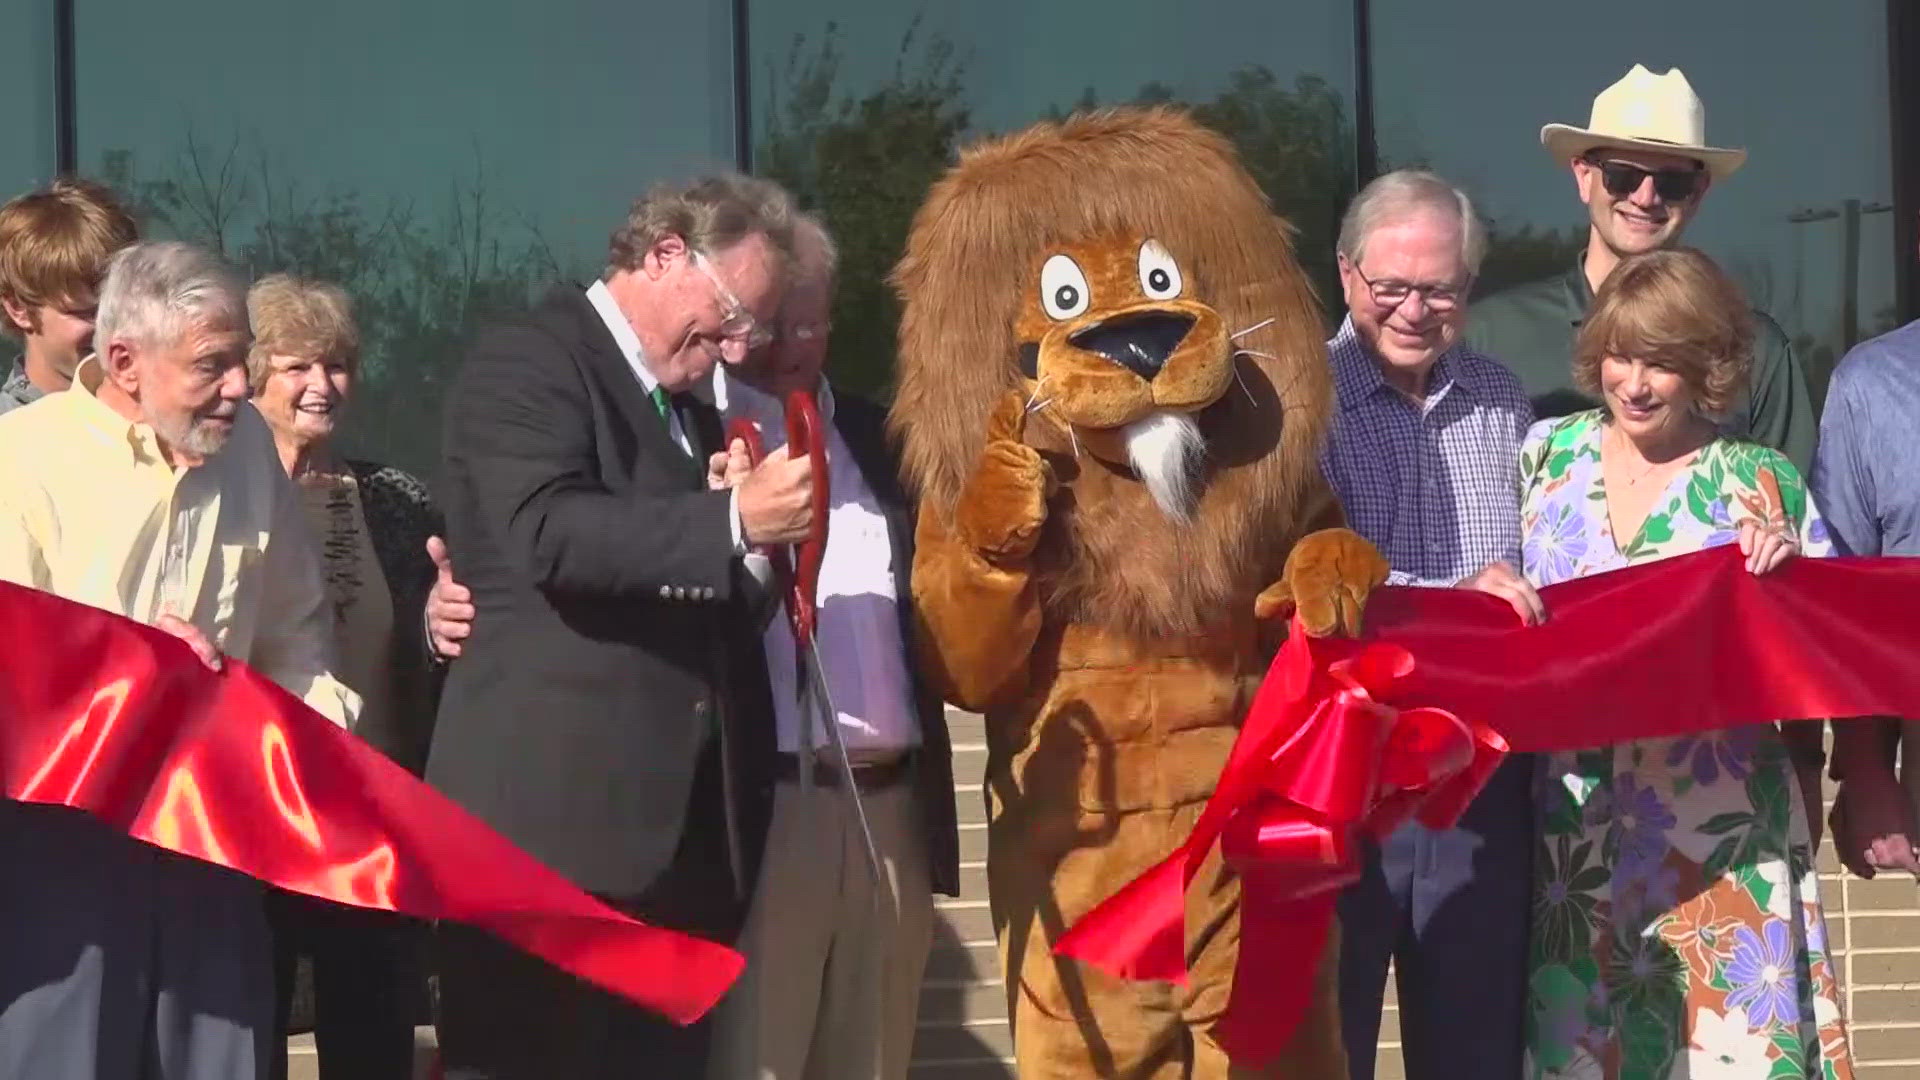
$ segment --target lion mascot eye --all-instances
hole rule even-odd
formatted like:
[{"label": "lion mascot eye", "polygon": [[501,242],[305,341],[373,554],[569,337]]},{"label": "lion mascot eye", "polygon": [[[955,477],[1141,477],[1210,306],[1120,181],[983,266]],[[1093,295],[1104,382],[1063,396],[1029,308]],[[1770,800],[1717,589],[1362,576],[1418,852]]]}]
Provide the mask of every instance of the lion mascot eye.
[{"label": "lion mascot eye", "polygon": [[1055,254],[1043,264],[1040,280],[1041,301],[1043,309],[1050,318],[1058,321],[1076,317],[1087,311],[1090,303],[1089,289],[1084,273],[1074,260],[1064,254]]},{"label": "lion mascot eye", "polygon": [[1140,284],[1143,292],[1148,298],[1156,300],[1172,299],[1181,293],[1183,284],[1179,268],[1168,251],[1157,240],[1147,239],[1141,246],[1138,259]]}]

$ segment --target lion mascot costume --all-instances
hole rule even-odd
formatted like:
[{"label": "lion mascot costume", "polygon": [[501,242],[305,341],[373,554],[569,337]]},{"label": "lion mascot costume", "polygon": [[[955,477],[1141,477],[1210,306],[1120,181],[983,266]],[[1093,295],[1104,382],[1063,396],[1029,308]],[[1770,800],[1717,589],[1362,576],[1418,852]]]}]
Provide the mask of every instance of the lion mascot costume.
[{"label": "lion mascot costume", "polygon": [[1200,815],[1293,609],[1312,634],[1356,633],[1365,597],[1387,574],[1380,554],[1349,530],[1317,464],[1332,395],[1317,306],[1281,222],[1225,140],[1172,109],[1121,109],[1081,115],[970,148],[920,207],[894,281],[903,302],[897,394],[890,418],[919,507],[913,581],[926,666],[950,702],[986,715],[990,897],[1022,1078],[1344,1078],[1331,943],[1319,964],[1316,1004],[1279,1060],[1230,1063],[1211,1032],[1227,1001],[1239,938],[1237,882],[1214,853],[1187,893],[1189,985],[1124,982],[1051,952],[1054,942],[1082,915],[1179,845]]}]

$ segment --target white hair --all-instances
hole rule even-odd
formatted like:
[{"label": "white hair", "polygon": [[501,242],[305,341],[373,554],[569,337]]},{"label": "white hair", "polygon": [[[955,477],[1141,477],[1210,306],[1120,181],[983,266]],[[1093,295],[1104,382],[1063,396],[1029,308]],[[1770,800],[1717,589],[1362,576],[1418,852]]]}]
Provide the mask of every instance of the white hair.
[{"label": "white hair", "polygon": [[1198,481],[1205,457],[1205,443],[1196,421],[1189,413],[1156,411],[1125,426],[1124,435],[1129,460],[1161,511],[1174,521],[1190,522],[1198,494]]},{"label": "white hair", "polygon": [[1367,242],[1373,232],[1386,225],[1401,223],[1425,210],[1450,217],[1458,224],[1462,246],[1461,257],[1468,276],[1476,277],[1487,248],[1485,229],[1469,197],[1461,190],[1432,173],[1420,170],[1399,170],[1377,177],[1355,196],[1342,219],[1336,250],[1355,266],[1361,261]]},{"label": "white hair", "polygon": [[799,214],[794,217],[794,256],[792,273],[794,282],[798,284],[821,283],[830,287],[837,273],[838,253],[836,244],[822,222],[812,214]]},{"label": "white hair", "polygon": [[98,301],[94,338],[102,345],[115,339],[151,347],[174,343],[193,324],[221,315],[243,330],[247,325],[245,286],[234,270],[214,254],[194,245],[178,241],[142,241],[124,247],[111,257]]}]

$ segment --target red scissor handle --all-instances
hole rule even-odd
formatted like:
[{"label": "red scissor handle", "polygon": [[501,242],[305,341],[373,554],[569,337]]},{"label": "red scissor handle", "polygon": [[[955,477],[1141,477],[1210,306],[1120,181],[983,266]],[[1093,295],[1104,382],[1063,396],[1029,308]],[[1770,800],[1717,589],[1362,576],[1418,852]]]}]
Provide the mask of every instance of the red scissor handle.
[{"label": "red scissor handle", "polygon": [[725,434],[728,446],[735,438],[740,440],[745,444],[750,466],[757,466],[764,456],[763,443],[757,426],[749,420],[742,417],[733,419],[727,426]]},{"label": "red scissor handle", "polygon": [[812,462],[811,525],[808,537],[798,547],[789,611],[798,645],[804,649],[813,641],[816,619],[816,601],[818,578],[827,538],[830,496],[825,444],[826,440],[814,395],[810,391],[795,390],[786,398],[786,414],[789,456],[806,455]]},{"label": "red scissor handle", "polygon": [[[736,418],[729,422],[726,431],[727,444],[731,446],[732,440],[739,439],[744,443],[750,466],[758,466],[764,456],[764,446],[758,427],[751,421],[744,418]],[[784,595],[791,589],[792,581],[791,562],[786,548],[763,544],[754,546],[755,550],[767,556],[773,568],[776,589]]]},{"label": "red scissor handle", "polygon": [[[812,522],[808,537],[798,546],[797,569],[790,560],[786,551],[765,544],[758,547],[773,563],[777,585],[786,593],[787,611],[799,648],[806,649],[813,639],[816,620],[817,582],[827,536],[829,489],[824,439],[818,408],[812,393],[796,390],[787,398],[785,416],[787,422],[789,455],[805,455],[812,461]],[[756,426],[744,418],[736,418],[727,425],[727,442],[737,438],[744,442],[751,464],[757,466],[764,456],[762,439]]]}]

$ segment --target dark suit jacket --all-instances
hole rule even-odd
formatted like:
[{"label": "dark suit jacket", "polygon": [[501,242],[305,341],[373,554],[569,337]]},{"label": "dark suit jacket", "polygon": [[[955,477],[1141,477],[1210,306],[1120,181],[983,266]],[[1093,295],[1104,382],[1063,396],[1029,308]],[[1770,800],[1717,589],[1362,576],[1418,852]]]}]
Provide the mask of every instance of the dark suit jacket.
[{"label": "dark suit jacket", "polygon": [[915,525],[914,505],[904,492],[899,479],[898,457],[885,434],[885,410],[876,404],[835,388],[833,422],[883,509],[887,519],[901,627],[923,741],[915,790],[925,828],[931,878],[936,891],[951,896],[959,896],[958,845],[951,749],[943,702],[920,672],[912,646],[916,632],[910,583]]},{"label": "dark suit jacket", "polygon": [[[520,846],[588,891],[633,898],[654,892],[687,837],[708,829],[727,832],[735,899],[751,895],[769,814],[774,745],[764,660],[740,585],[746,576],[732,552],[728,493],[705,491],[704,466],[681,451],[581,288],[559,288],[518,325],[491,331],[477,342],[450,389],[446,402],[444,499],[451,557],[475,601],[473,632],[447,677],[426,779]],[[682,418],[698,436],[719,433],[713,410],[684,399]],[[703,758],[719,753],[727,797],[704,794],[719,785],[694,782]]]}]

